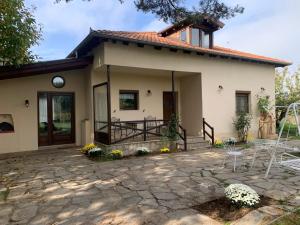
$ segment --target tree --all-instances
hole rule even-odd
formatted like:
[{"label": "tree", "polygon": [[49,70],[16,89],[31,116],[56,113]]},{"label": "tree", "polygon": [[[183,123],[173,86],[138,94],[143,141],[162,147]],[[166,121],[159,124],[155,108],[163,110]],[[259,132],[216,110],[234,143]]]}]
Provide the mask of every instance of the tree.
[{"label": "tree", "polygon": [[[134,0],[134,3],[137,9],[142,11],[146,13],[152,13],[165,22],[176,23],[187,19],[192,21],[190,22],[201,21],[203,18],[203,16],[209,16],[216,19],[228,19],[233,17],[244,12],[244,8],[238,5],[231,7],[224,3],[220,0],[200,0],[197,7],[195,6],[190,9],[184,6],[185,0]],[[57,2],[64,1],[69,2],[73,0],[56,0]],[[117,0],[122,3],[127,0]]]},{"label": "tree", "polygon": [[36,20],[32,14],[33,8],[26,8],[23,0],[1,0],[0,9],[0,60],[3,65],[15,65],[28,63],[33,61],[38,57],[33,54],[30,48],[38,43],[41,38],[41,26],[37,24]]},{"label": "tree", "polygon": [[278,128],[280,122],[284,117],[286,112],[287,106],[294,102],[296,102],[300,101],[300,66],[297,71],[292,74],[291,75],[287,68],[285,68],[281,71],[276,71],[275,84],[276,108],[276,124]]}]

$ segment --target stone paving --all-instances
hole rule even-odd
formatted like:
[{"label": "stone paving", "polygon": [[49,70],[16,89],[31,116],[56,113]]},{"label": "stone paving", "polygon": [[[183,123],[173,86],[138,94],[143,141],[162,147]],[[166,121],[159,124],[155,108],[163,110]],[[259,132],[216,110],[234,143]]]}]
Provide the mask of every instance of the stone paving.
[{"label": "stone paving", "polygon": [[[10,189],[6,201],[0,201],[0,225],[11,224],[53,225],[70,224],[74,225],[105,224],[163,224],[167,225],[186,224],[220,224],[190,208],[223,195],[223,188],[230,183],[242,182],[249,185],[262,194],[282,200],[284,204],[300,205],[300,175],[274,167],[268,180],[264,179],[266,163],[263,156],[257,159],[256,167],[252,169],[242,166],[238,167],[236,173],[232,173],[232,163],[228,162],[225,168],[221,168],[224,155],[223,150],[204,150],[149,156],[106,162],[97,162],[91,161],[74,149],[46,150],[48,152],[19,155],[14,155],[5,158],[0,156],[0,190]],[[251,163],[252,150],[245,150],[247,153],[246,162]]]}]

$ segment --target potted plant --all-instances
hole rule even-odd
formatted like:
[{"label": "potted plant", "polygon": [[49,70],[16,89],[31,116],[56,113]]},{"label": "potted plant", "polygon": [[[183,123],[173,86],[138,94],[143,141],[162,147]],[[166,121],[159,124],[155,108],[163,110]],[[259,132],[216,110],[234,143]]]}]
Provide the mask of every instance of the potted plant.
[{"label": "potted plant", "polygon": [[250,127],[251,127],[251,123],[252,117],[251,115],[243,112],[244,113],[240,113],[234,121],[233,123],[237,132],[239,140],[242,142],[246,142],[247,140],[248,135]]}]

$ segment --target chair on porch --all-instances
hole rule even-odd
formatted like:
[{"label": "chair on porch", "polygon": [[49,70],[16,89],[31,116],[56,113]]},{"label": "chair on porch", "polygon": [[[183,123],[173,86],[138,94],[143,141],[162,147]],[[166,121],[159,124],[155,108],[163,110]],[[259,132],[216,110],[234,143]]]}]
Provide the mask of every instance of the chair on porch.
[{"label": "chair on porch", "polygon": [[[153,129],[148,132],[154,132],[154,130],[157,134],[159,131],[157,127],[157,125],[158,125],[157,122],[156,117],[154,117],[150,115],[144,118],[144,119],[146,122],[146,130],[153,128],[155,128],[156,126],[156,129]],[[147,137],[149,137],[149,135],[147,132]]]}]

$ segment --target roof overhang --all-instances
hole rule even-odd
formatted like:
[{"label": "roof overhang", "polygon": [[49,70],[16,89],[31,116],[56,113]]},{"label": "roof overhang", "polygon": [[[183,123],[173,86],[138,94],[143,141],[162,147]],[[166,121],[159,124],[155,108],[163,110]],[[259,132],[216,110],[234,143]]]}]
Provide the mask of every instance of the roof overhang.
[{"label": "roof overhang", "polygon": [[97,31],[92,31],[67,57],[72,57],[77,56],[79,51],[81,54],[78,56],[80,57],[87,54],[89,50],[90,50],[98,44],[110,40],[115,41],[119,41],[125,43],[132,43],[146,45],[156,47],[160,47],[168,48],[172,50],[181,50],[187,52],[194,52],[199,55],[206,55],[210,57],[217,57],[243,61],[256,63],[267,64],[272,65],[276,67],[283,67],[291,65],[293,63],[282,61],[268,60],[255,58],[244,56],[240,56],[236,54],[217,51],[210,49],[199,48],[199,49],[192,48],[166,44],[134,39],[123,37],[105,34]]},{"label": "roof overhang", "polygon": [[50,61],[40,62],[30,64],[26,64],[18,66],[19,67],[13,66],[4,66],[0,67],[0,80],[10,79],[17,78],[39,75],[50,73],[66,71],[78,69],[82,69],[86,67],[93,62],[93,57],[89,56],[90,57],[76,58],[70,58]]}]

